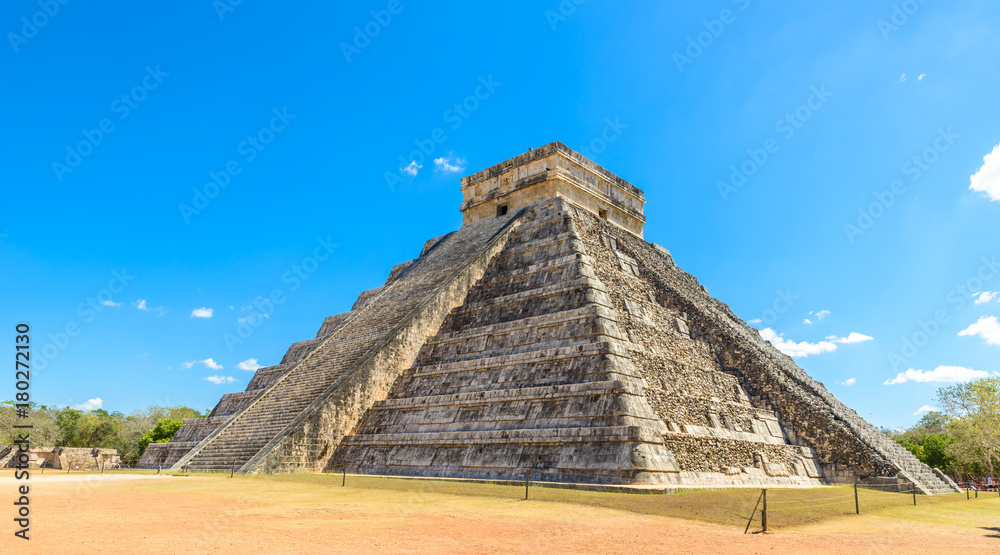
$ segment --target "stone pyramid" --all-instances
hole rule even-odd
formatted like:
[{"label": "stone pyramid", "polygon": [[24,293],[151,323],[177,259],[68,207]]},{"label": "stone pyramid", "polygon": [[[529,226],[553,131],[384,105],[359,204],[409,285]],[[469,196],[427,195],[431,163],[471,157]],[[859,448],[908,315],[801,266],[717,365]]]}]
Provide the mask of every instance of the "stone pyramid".
[{"label": "stone pyramid", "polygon": [[293,344],[279,365],[259,369],[244,392],[224,395],[209,417],[187,420],[170,443],[149,445],[140,465],[223,471],[234,465],[241,473],[338,471],[343,467],[374,474],[519,479],[530,469],[533,479],[606,484],[682,486],[715,485],[748,486],[869,482],[897,484],[929,494],[959,490],[945,475],[924,465],[836,399],[677,266],[666,248],[642,240],[644,198],[642,191],[560,143],[551,143],[463,179],[462,228],[427,242],[417,259],[394,266],[384,285],[362,293],[350,312],[326,318],[315,338]]}]

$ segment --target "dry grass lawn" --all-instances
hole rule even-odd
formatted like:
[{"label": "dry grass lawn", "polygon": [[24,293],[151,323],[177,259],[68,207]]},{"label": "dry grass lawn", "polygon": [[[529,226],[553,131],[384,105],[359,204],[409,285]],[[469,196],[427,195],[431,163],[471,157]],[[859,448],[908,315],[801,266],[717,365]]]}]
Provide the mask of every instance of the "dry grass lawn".
[{"label": "dry grass lawn", "polygon": [[[392,479],[348,475],[345,488],[339,475],[243,476],[197,475],[189,476],[107,480],[95,475],[78,476],[72,481],[48,475],[32,479],[30,543],[14,538],[10,516],[0,552],[11,546],[25,553],[129,551],[135,552],[194,553],[246,551],[296,552],[469,552],[740,553],[1000,553],[1000,498],[995,495],[967,501],[964,495],[918,497],[914,508],[911,496],[861,490],[861,516],[854,515],[853,489],[841,487],[769,491],[769,533],[743,535],[745,524],[760,490],[714,490],[669,494],[624,494],[532,487],[530,501],[523,501],[524,487],[445,481]],[[16,485],[9,472],[0,472],[0,490],[13,497]],[[758,516],[750,531],[761,529]]]}]

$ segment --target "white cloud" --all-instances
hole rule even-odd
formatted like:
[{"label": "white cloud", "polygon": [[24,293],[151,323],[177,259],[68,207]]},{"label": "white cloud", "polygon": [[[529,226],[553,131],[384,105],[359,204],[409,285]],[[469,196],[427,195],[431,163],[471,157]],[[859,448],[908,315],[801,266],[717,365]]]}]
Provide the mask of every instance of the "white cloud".
[{"label": "white cloud", "polygon": [[988,345],[1000,345],[1000,323],[995,315],[987,317],[983,316],[975,323],[958,333],[959,336],[980,336]]},{"label": "white cloud", "polygon": [[843,382],[841,382],[841,386],[842,385],[849,387],[853,386],[856,382],[856,378],[850,378]]},{"label": "white cloud", "polygon": [[418,172],[423,166],[416,163],[416,161],[412,161],[408,166],[400,168],[400,171],[414,177],[418,174]]},{"label": "white cloud", "polygon": [[991,200],[1000,201],[1000,144],[997,144],[990,153],[984,156],[984,162],[980,169],[975,174],[970,177],[970,189],[974,191],[981,192],[988,196]]},{"label": "white cloud", "polygon": [[214,375],[202,379],[208,381],[212,383],[217,385],[227,383],[231,383],[241,381],[229,376],[225,376]]},{"label": "white cloud", "polygon": [[975,304],[982,304],[990,302],[997,300],[1000,293],[987,291],[976,293],[979,297],[975,300]]},{"label": "white cloud", "polygon": [[255,358],[251,358],[237,364],[237,367],[242,370],[251,371],[255,371],[262,366],[258,364],[258,360]]},{"label": "white cloud", "polygon": [[756,319],[748,320],[747,323],[750,324],[758,324],[763,322],[762,319],[758,318],[754,318]]},{"label": "white cloud", "polygon": [[198,309],[193,309],[190,315],[191,318],[211,318],[213,314],[213,310],[214,309],[210,308],[203,307]]},{"label": "white cloud", "polygon": [[936,408],[926,404],[921,407],[915,412],[912,414],[915,416],[919,415],[926,412],[936,411],[940,410]]},{"label": "white cloud", "polygon": [[918,76],[918,80],[923,80],[926,75],[928,75],[925,73],[923,73]]},{"label": "white cloud", "polygon": [[146,299],[138,299],[136,302],[132,303],[138,310],[143,311],[156,311],[158,316],[163,316],[165,311],[163,306],[155,307],[148,307]]},{"label": "white cloud", "polygon": [[[817,322],[818,321],[822,320],[831,313],[827,310],[821,310],[819,311],[810,311],[807,315],[815,317]],[[805,324],[812,324],[815,322],[809,318],[805,318],[803,322]]]},{"label": "white cloud", "polygon": [[262,313],[257,313],[238,318],[237,321],[241,323],[250,323],[256,325],[261,321],[261,316],[265,319],[269,319],[271,315]]},{"label": "white cloud", "polygon": [[761,337],[770,342],[780,351],[792,357],[803,357],[837,350],[837,345],[828,341],[822,341],[817,343],[801,342],[796,342],[785,339],[779,334],[770,328],[766,328],[760,331]]},{"label": "white cloud", "polygon": [[899,82],[905,82],[907,78],[906,74],[904,72],[899,79]]},{"label": "white cloud", "polygon": [[74,409],[85,411],[89,411],[103,408],[103,401],[100,397],[96,398],[90,399],[83,403],[78,404],[73,406]]},{"label": "white cloud", "polygon": [[122,302],[115,303],[114,301],[110,300],[103,300],[99,302],[101,305],[109,307],[116,307],[121,306]]},{"label": "white cloud", "polygon": [[461,158],[454,158],[450,156],[445,156],[433,160],[437,170],[446,173],[451,173],[463,171],[464,169],[465,160]]},{"label": "white cloud", "polygon": [[849,344],[872,340],[872,337],[855,332],[853,332],[846,337],[828,336],[826,340],[814,343],[806,342],[796,342],[786,339],[780,334],[769,328],[760,331],[761,338],[771,342],[779,351],[793,357],[802,357],[835,351],[839,344]]},{"label": "white cloud", "polygon": [[873,337],[856,332],[852,332],[846,337],[838,338],[835,336],[829,336],[825,339],[841,344],[850,344],[863,342],[873,340]]},{"label": "white cloud", "polygon": [[183,368],[188,369],[192,367],[196,364],[202,364],[210,369],[217,370],[224,368],[222,365],[215,362],[213,358],[207,358],[207,359],[195,361],[186,362],[182,364]]},{"label": "white cloud", "polygon": [[900,373],[893,379],[884,381],[884,385],[892,385],[904,383],[909,381],[926,383],[931,382],[947,383],[966,382],[976,379],[990,377],[990,373],[985,371],[981,371],[959,366],[939,366],[931,371],[927,371],[910,369]]}]

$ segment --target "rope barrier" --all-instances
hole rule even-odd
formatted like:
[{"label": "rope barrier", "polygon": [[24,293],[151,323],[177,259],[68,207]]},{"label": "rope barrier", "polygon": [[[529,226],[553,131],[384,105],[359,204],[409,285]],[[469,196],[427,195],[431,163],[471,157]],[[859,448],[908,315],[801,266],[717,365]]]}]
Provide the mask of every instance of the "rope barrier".
[{"label": "rope barrier", "polygon": [[775,504],[779,505],[782,504],[805,503],[828,500],[833,499],[853,499],[853,494],[848,494],[850,495],[845,495],[828,497],[816,499],[796,500],[781,500],[770,502],[768,504]]},{"label": "rope barrier", "polygon": [[866,492],[865,494],[868,498],[877,497],[894,497],[898,495],[911,495],[913,492],[913,490],[909,490],[905,491],[897,492],[878,491]]},{"label": "rope barrier", "polygon": [[837,505],[847,502],[845,501],[835,501],[828,503],[822,503],[810,505],[799,507],[789,507],[774,509],[768,509],[769,512],[777,512],[800,511],[806,509],[825,506]]}]

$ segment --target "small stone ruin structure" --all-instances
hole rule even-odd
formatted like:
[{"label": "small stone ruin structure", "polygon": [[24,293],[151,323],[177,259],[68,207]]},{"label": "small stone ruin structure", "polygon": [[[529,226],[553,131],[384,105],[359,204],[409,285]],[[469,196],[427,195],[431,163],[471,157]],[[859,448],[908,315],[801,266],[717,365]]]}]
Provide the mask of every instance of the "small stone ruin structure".
[{"label": "small stone ruin structure", "polygon": [[[27,463],[27,468],[32,469],[44,468],[48,469],[73,470],[96,470],[113,468],[121,463],[116,449],[85,448],[53,447],[30,447],[26,453]],[[0,448],[0,468],[9,468],[18,467],[20,452],[18,446]]]},{"label": "small stone ruin structure", "polygon": [[462,228],[426,242],[418,257],[394,267],[383,285],[361,293],[351,311],[326,318],[315,337],[292,345],[279,364],[259,369],[244,392],[226,394],[208,417],[187,420],[170,443],[150,444],[139,465],[263,473],[360,471],[370,474],[522,479],[529,470],[535,480],[601,484],[747,487],[901,481],[927,494],[958,490],[949,478],[927,467],[837,399],[676,265],[667,248],[644,240],[644,192],[562,144],[553,142],[462,179]]}]

